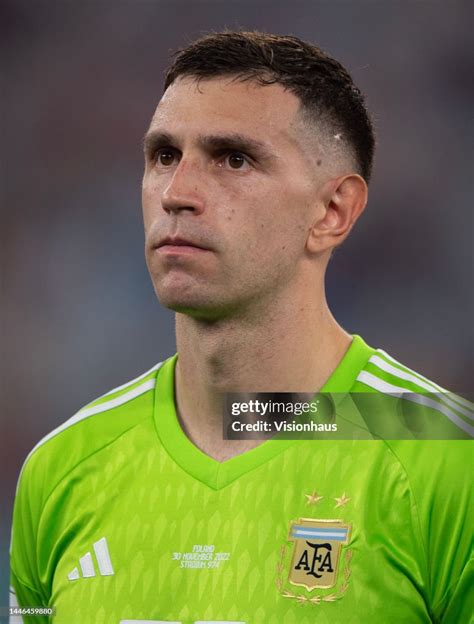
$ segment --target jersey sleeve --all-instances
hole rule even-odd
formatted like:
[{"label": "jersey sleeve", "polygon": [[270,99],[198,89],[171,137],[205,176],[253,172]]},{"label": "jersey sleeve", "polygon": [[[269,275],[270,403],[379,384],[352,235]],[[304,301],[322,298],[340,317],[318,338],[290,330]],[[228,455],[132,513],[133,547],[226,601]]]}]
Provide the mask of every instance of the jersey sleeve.
[{"label": "jersey sleeve", "polygon": [[[48,606],[48,598],[46,589],[41,580],[37,562],[38,544],[37,538],[42,506],[41,483],[41,467],[35,466],[34,457],[26,461],[19,479],[15,500],[13,516],[10,557],[10,574],[11,592],[10,597],[12,606],[44,607]],[[31,622],[38,624],[48,621],[47,617],[37,616],[33,617],[23,616],[23,619],[12,619],[12,624],[16,622],[23,622],[27,624]]]},{"label": "jersey sleeve", "polygon": [[472,528],[474,524],[474,509],[471,480],[472,466],[472,442],[464,440],[436,441],[421,440],[389,442],[390,446],[404,468],[412,490],[426,559],[429,593],[429,605],[433,623],[450,624],[456,622],[471,622],[473,598]]},{"label": "jersey sleeve", "polygon": [[[23,607],[41,607],[45,606],[41,603],[41,599],[37,592],[18,579],[12,570],[10,573],[10,579],[9,604],[10,608]],[[45,624],[49,621],[47,616],[39,616],[29,617],[25,615],[21,615],[12,613],[9,618],[9,624],[27,624],[32,623],[41,624]]]}]

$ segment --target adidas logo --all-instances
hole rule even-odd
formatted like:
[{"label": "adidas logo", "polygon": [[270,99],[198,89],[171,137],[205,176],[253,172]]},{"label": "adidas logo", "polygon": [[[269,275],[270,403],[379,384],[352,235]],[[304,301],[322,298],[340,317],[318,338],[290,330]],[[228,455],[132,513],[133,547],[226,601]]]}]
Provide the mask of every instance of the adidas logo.
[{"label": "adidas logo", "polygon": [[[93,547],[100,575],[103,576],[107,576],[114,575],[114,571],[108,549],[106,538],[104,537],[93,544]],[[68,575],[69,582],[81,578],[94,577],[96,576],[96,572],[93,559],[90,551],[79,559],[80,568],[81,572],[79,572],[79,568],[75,567]]]}]

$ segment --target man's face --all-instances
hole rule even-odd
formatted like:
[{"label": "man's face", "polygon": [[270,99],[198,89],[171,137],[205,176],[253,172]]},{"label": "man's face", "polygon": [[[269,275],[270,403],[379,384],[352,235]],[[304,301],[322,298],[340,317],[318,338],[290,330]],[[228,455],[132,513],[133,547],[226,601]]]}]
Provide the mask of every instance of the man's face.
[{"label": "man's face", "polygon": [[261,86],[251,82],[233,82],[228,78],[204,80],[199,83],[190,78],[181,78],[171,85],[158,105],[145,140],[146,163],[142,191],[147,263],[157,296],[166,307],[202,318],[213,319],[234,315],[275,298],[281,290],[297,283],[304,263],[309,261],[305,246],[309,230],[318,212],[318,191],[321,181],[316,174],[318,154],[312,153],[304,136],[298,111],[299,99],[279,85]]}]

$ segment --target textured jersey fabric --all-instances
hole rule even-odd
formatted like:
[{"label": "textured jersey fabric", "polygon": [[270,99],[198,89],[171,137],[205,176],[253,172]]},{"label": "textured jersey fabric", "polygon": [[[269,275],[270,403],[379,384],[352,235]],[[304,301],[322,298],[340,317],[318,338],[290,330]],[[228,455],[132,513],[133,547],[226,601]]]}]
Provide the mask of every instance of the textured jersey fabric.
[{"label": "textured jersey fabric", "polygon": [[[174,400],[175,355],[139,378],[99,398],[43,439],[28,456],[20,476],[14,510],[11,558],[12,600],[23,606],[54,606],[56,624],[114,624],[134,622],[235,622],[249,624],[469,623],[472,609],[473,563],[470,549],[474,514],[470,500],[472,467],[471,440],[270,440],[221,464],[203,453],[184,435],[176,415]],[[442,389],[384,354],[371,348],[358,336],[322,390],[361,393],[360,413],[364,413],[363,393],[381,393],[403,388],[415,394]],[[458,396],[442,396],[424,410],[457,432],[450,437],[467,438],[472,430],[468,402]],[[23,616],[23,622],[45,623],[48,618]]]}]

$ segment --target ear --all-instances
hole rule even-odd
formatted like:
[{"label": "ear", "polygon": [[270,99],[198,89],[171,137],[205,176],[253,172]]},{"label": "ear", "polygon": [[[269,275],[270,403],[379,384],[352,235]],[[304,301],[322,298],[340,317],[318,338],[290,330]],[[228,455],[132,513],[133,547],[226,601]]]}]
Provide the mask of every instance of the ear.
[{"label": "ear", "polygon": [[307,250],[312,253],[320,253],[335,248],[345,240],[353,226],[364,210],[367,202],[368,188],[364,179],[359,174],[349,174],[329,181],[324,185],[321,195],[323,207],[322,216],[320,209],[318,217],[310,229],[307,241]]}]

